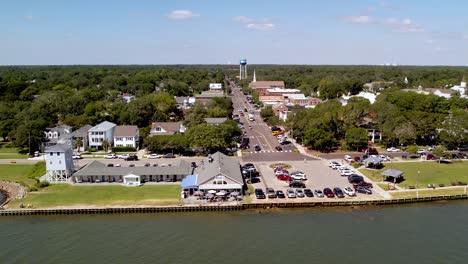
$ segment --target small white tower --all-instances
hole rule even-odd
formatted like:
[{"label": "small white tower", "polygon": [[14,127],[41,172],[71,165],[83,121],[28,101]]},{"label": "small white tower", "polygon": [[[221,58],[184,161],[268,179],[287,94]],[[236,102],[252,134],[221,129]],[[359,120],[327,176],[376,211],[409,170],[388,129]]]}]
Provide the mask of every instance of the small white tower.
[{"label": "small white tower", "polygon": [[247,79],[247,60],[245,59],[241,59],[240,62],[240,71],[239,78],[240,80]]},{"label": "small white tower", "polygon": [[256,75],[255,70],[254,68],[253,77],[253,82],[256,82]]},{"label": "small white tower", "polygon": [[463,76],[460,86],[464,88],[466,88],[466,85],[465,76]]},{"label": "small white tower", "polygon": [[46,170],[46,177],[47,181],[52,182],[65,182],[70,180],[72,174],[73,164],[72,153],[72,149],[70,145],[62,144],[58,144],[51,147],[46,148],[45,152]]}]

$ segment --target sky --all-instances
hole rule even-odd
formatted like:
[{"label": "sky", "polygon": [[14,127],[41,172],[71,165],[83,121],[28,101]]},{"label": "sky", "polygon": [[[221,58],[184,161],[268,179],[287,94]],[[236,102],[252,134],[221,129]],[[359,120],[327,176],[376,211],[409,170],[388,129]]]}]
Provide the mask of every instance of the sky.
[{"label": "sky", "polygon": [[437,1],[433,0],[329,0],[325,1],[305,0],[270,1],[262,0],[241,0],[231,1],[209,0],[98,0],[65,1],[61,0],[0,0],[0,65],[54,65],[89,64],[238,64],[240,59],[246,58],[249,64],[281,64],[378,65],[387,64],[410,65],[468,65],[468,1],[456,0]]}]

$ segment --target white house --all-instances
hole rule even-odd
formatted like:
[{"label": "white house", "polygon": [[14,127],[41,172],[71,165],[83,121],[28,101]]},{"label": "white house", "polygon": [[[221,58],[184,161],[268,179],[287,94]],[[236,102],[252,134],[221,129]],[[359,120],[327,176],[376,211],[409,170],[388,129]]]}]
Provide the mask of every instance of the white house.
[{"label": "white house", "polygon": [[138,148],[139,146],[139,130],[137,126],[116,126],[115,129],[113,139],[113,146],[116,147],[129,147]]},{"label": "white house", "polygon": [[183,134],[186,130],[186,129],[182,122],[153,122],[151,128],[150,132],[150,136],[162,135],[166,135]]},{"label": "white house", "polygon": [[46,173],[46,177],[47,181],[52,182],[61,182],[69,180],[72,174],[73,164],[72,154],[72,149],[71,145],[65,144],[58,144],[53,146],[52,146],[45,149]]},{"label": "white house", "polygon": [[468,95],[466,94],[467,90],[467,87],[464,75],[463,77],[460,85],[457,85],[450,88],[450,89],[458,92],[462,98],[468,98]]},{"label": "white house", "polygon": [[222,84],[220,83],[210,83],[209,85],[209,89],[212,90],[222,90]]},{"label": "white house", "polygon": [[104,140],[108,141],[111,146],[113,142],[113,139],[114,131],[116,124],[106,121],[105,121],[88,130],[89,140],[89,147],[93,147],[97,149],[102,149],[102,143]]}]

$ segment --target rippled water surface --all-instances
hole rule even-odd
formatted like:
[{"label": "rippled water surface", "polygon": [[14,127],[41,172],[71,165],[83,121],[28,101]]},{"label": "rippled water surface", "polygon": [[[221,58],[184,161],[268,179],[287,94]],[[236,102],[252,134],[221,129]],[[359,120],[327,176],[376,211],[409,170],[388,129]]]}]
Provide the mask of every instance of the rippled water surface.
[{"label": "rippled water surface", "polygon": [[156,214],[18,217],[0,217],[0,263],[267,263],[448,263],[468,263],[468,201],[459,201],[392,207],[349,208],[272,211],[250,211],[230,213]]}]

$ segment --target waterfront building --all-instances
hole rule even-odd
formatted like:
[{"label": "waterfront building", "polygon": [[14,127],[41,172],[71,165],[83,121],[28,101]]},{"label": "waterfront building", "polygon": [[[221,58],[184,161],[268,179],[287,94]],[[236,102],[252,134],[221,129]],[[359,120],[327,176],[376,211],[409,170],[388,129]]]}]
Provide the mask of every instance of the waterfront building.
[{"label": "waterfront building", "polygon": [[114,143],[114,147],[132,147],[136,149],[139,147],[139,130],[137,126],[116,126],[113,138]]},{"label": "waterfront building", "polygon": [[45,148],[46,175],[46,180],[50,182],[64,182],[69,181],[72,174],[73,166],[73,161],[72,157],[73,153],[72,150],[72,146],[68,144],[57,144],[50,147]]},{"label": "waterfront building", "polygon": [[89,145],[89,136],[88,132],[92,127],[92,126],[88,124],[72,132],[72,139],[74,143],[78,140],[80,140],[82,143],[80,147],[76,149],[79,151],[83,151],[87,149]]}]

